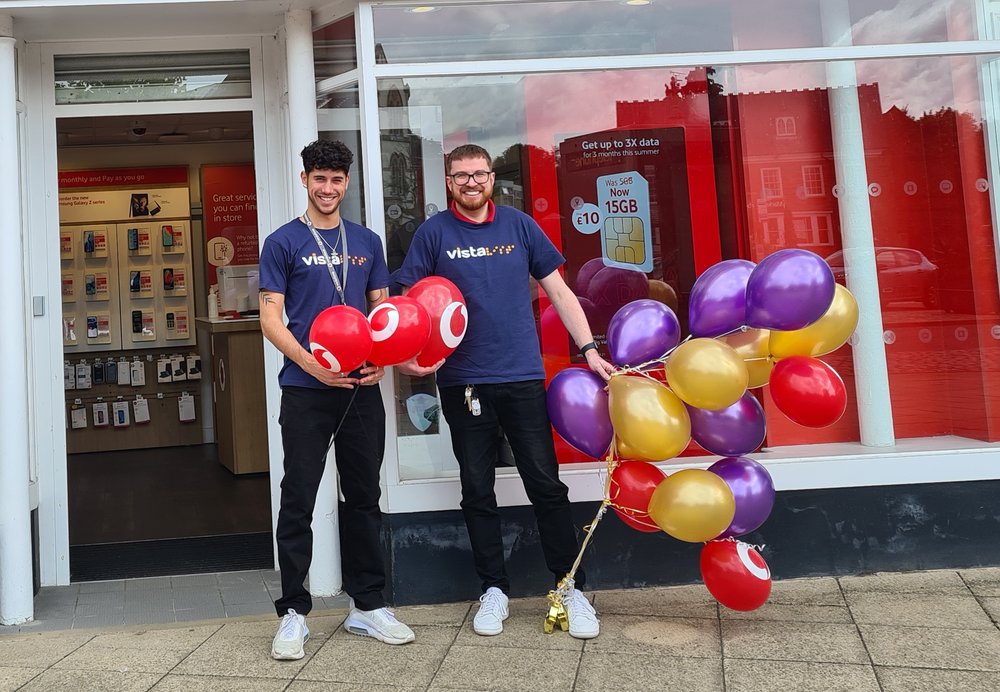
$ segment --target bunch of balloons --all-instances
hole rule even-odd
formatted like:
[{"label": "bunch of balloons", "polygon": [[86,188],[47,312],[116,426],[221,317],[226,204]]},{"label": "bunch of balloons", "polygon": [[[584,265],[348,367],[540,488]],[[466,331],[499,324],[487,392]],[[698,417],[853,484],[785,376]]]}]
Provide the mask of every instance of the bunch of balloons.
[{"label": "bunch of balloons", "polygon": [[417,363],[425,367],[434,364],[454,351],[463,339],[468,325],[468,315],[464,297],[452,282],[442,277],[430,276],[416,282],[405,296],[390,297],[375,307],[367,317],[351,306],[336,305],[322,311],[313,321],[309,334],[310,350],[320,365],[333,372],[350,372],[366,362],[381,366],[397,365],[416,357]]},{"label": "bunch of balloons", "polygon": [[[696,280],[689,298],[689,336],[682,340],[679,320],[671,307],[653,299],[637,299],[621,307],[608,322],[607,345],[611,360],[618,368],[607,385],[591,371],[575,367],[558,372],[548,387],[548,411],[554,428],[569,444],[591,457],[608,460],[609,472],[602,512],[609,505],[626,524],[641,531],[662,531],[682,541],[706,543],[701,556],[701,571],[707,587],[721,603],[736,610],[751,610],[763,604],[770,592],[770,571],[758,550],[734,539],[758,529],[772,512],[775,490],[767,469],[746,456],[760,447],[766,437],[765,411],[750,389],[768,385],[777,409],[801,426],[822,427],[835,423],[846,411],[846,391],[840,376],[818,357],[839,348],[855,332],[859,306],[849,291],[835,282],[831,268],[817,254],[797,248],[774,252],[757,264],[744,260],[726,260],[711,267]],[[685,468],[668,476],[648,462],[669,460],[686,450],[692,439],[707,451],[722,458],[707,469]]]}]

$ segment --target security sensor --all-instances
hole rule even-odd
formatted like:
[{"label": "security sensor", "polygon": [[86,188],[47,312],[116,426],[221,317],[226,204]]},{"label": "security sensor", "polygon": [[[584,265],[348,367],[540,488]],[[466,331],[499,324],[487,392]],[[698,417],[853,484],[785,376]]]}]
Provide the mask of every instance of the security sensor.
[{"label": "security sensor", "polygon": [[145,123],[140,120],[134,120],[131,124],[131,131],[133,135],[138,136],[143,136],[147,132],[147,128]]}]

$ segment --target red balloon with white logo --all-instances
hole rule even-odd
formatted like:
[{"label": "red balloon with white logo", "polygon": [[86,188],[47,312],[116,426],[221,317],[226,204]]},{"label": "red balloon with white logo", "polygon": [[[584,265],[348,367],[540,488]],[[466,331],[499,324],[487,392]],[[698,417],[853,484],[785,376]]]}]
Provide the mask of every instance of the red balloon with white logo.
[{"label": "red balloon with white logo", "polygon": [[365,315],[353,307],[341,305],[335,305],[324,310],[316,316],[311,326],[309,334],[310,349],[317,362],[327,370],[337,373],[347,373],[355,369],[365,362],[371,352],[373,343],[371,328]]},{"label": "red balloon with white logo", "polygon": [[423,367],[428,367],[451,354],[458,346],[464,337],[468,326],[468,314],[464,298],[458,287],[448,279],[437,276],[429,276],[416,282],[408,291],[407,296],[414,299],[425,308],[430,318],[431,328],[427,345],[418,353],[416,363]]},{"label": "red balloon with white logo", "polygon": [[758,608],[765,603],[771,592],[771,573],[764,559],[756,549],[749,545],[740,541],[727,539],[707,542],[701,551],[700,564],[702,577],[709,591],[722,605],[737,611],[750,611]]},{"label": "red balloon with white logo", "polygon": [[397,296],[388,298],[373,309],[368,317],[373,339],[373,346],[367,360],[376,365],[384,366],[395,365],[412,359],[426,346],[431,332],[431,321],[426,309],[410,296]]}]

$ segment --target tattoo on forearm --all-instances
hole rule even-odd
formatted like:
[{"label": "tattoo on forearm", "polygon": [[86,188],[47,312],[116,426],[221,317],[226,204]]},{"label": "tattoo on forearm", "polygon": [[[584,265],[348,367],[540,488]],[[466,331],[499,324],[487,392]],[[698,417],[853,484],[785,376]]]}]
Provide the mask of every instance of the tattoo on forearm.
[{"label": "tattoo on forearm", "polygon": [[261,298],[265,304],[274,304],[276,302],[270,293],[261,293]]}]

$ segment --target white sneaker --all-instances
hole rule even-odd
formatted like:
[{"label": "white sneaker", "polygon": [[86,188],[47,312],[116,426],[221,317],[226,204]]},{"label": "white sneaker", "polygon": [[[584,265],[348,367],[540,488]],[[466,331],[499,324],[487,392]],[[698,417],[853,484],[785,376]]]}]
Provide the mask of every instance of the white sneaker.
[{"label": "white sneaker", "polygon": [[600,623],[595,610],[591,603],[580,590],[572,588],[562,602],[566,612],[569,625],[569,634],[573,637],[579,639],[591,639],[597,637],[600,631]]},{"label": "white sneaker", "polygon": [[304,643],[308,640],[309,631],[305,621],[305,616],[298,614],[293,609],[289,609],[282,619],[272,644],[272,657],[277,660],[296,660],[304,658]]},{"label": "white sneaker", "polygon": [[388,644],[397,645],[405,644],[414,641],[415,635],[409,627],[399,621],[388,608],[384,607],[366,612],[353,607],[343,627],[349,632],[363,636],[370,636]]},{"label": "white sneaker", "polygon": [[480,597],[480,607],[473,620],[473,629],[477,634],[485,636],[499,635],[503,629],[503,621],[509,617],[508,604],[508,597],[497,587],[489,587],[485,593]]}]

